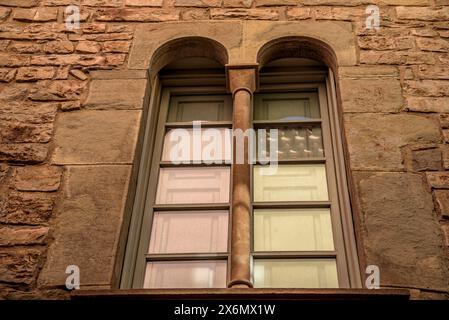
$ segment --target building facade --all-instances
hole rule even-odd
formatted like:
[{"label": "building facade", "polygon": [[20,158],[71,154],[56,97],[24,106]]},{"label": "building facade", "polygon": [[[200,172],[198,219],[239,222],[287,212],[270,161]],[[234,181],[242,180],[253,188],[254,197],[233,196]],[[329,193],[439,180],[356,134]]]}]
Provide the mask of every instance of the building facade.
[{"label": "building facade", "polygon": [[[405,288],[413,299],[449,299],[449,124],[449,2],[445,0],[53,0],[0,0],[0,297],[7,299],[68,299],[79,278],[81,293],[92,296],[138,288],[168,296],[183,288],[201,288],[201,294],[233,292],[258,295],[282,289],[287,294],[315,293],[331,295],[351,289],[355,297],[379,279],[383,294]],[[190,146],[210,150],[197,157],[194,150],[183,151],[173,146],[184,137]],[[256,139],[233,137],[238,130],[256,129]],[[265,173],[271,163],[263,161],[276,153],[275,173]],[[252,162],[251,141],[255,142],[256,159]],[[203,131],[194,131],[199,123]]]}]

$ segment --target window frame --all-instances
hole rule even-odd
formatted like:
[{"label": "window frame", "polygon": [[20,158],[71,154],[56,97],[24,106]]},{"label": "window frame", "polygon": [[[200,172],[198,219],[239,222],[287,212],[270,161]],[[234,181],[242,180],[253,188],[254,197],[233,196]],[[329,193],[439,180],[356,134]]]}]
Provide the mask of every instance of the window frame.
[{"label": "window frame", "polygon": [[[193,168],[202,167],[227,167],[231,168],[231,164],[217,164],[209,165],[204,163],[196,164],[189,163],[173,164],[161,160],[163,149],[165,133],[169,129],[175,127],[192,127],[192,122],[166,122],[171,97],[186,95],[197,95],[201,96],[210,95],[217,95],[230,96],[225,86],[203,86],[199,85],[193,86],[175,86],[172,80],[170,86],[164,86],[164,80],[160,88],[160,98],[155,102],[158,109],[157,120],[153,134],[154,140],[152,148],[152,155],[149,164],[151,168],[148,177],[148,185],[145,194],[145,204],[140,226],[139,238],[137,240],[136,259],[133,274],[129,280],[132,288],[141,288],[144,282],[146,266],[146,262],[151,261],[177,261],[200,260],[226,260],[227,270],[226,282],[229,282],[230,252],[231,239],[232,215],[231,197],[232,193],[231,187],[229,189],[229,201],[226,203],[208,204],[204,203],[198,204],[155,204],[159,174],[160,168],[178,167],[189,167]],[[187,205],[189,210],[228,210],[228,228],[227,253],[185,253],[149,254],[146,252],[149,246],[154,211],[173,211],[186,210]],[[232,128],[232,120],[230,121],[212,121],[201,124],[202,128],[213,127],[221,127]],[[232,184],[232,172],[230,169],[230,187]],[[232,98],[228,101],[232,109]]]},{"label": "window frame", "polygon": [[[140,251],[148,246],[150,240],[151,224],[153,214],[143,209],[153,202],[156,195],[157,175],[155,181],[150,180],[149,167],[153,170],[158,169],[161,159],[157,159],[162,153],[163,135],[166,130],[158,130],[158,125],[161,114],[162,101],[167,101],[167,94],[229,94],[224,85],[225,77],[221,74],[202,72],[201,74],[193,73],[188,73],[178,77],[171,75],[160,75],[154,79],[149,102],[148,115],[144,112],[142,122],[145,126],[143,137],[142,155],[139,162],[139,173],[137,177],[137,186],[129,230],[138,230],[133,234],[129,233],[125,251],[125,256],[120,281],[120,288],[142,288],[146,266],[145,262],[138,259]],[[258,92],[285,92],[299,87],[308,89],[312,83],[322,91],[319,95],[320,109],[322,109],[321,99],[327,107],[328,126],[322,126],[323,137],[325,130],[330,131],[331,143],[331,149],[333,153],[333,176],[326,167],[327,177],[335,180],[336,191],[339,195],[337,199],[341,214],[339,218],[335,220],[331,209],[332,229],[335,230],[334,221],[336,220],[342,232],[341,241],[335,241],[334,246],[343,246],[343,255],[345,267],[345,275],[340,275],[342,270],[337,259],[337,271],[339,279],[340,288],[362,288],[361,277],[358,259],[347,177],[348,171],[345,162],[339,113],[337,109],[337,100],[334,76],[331,69],[316,71],[301,71],[276,74],[267,76],[267,81],[263,81],[264,75],[261,75],[261,84]],[[230,196],[229,203],[224,206],[214,206],[210,209],[222,210],[225,206],[229,213],[228,227],[227,282],[230,275],[230,261],[232,217],[232,200]],[[254,254],[253,239],[254,232],[253,179],[253,167],[251,163],[251,252],[250,257],[251,279],[253,279]],[[230,124],[218,123],[202,124],[202,127],[213,126],[233,126],[232,120]],[[147,245],[142,246],[143,239],[142,234],[147,234]],[[204,259],[213,256],[198,254],[197,259]],[[158,165],[148,161],[156,157]],[[148,197],[149,190],[153,190],[153,197]],[[276,81],[285,81],[281,85],[272,83]],[[232,186],[233,177],[231,168],[230,181]],[[209,207],[199,205],[198,208],[204,209]],[[318,257],[312,253],[310,257]],[[325,147],[326,155],[329,148]],[[184,125],[191,126],[191,122]],[[156,150],[158,141],[160,146]],[[150,223],[145,223],[150,218]],[[165,103],[167,109],[169,103]],[[255,128],[253,121],[251,126]],[[169,259],[170,255],[164,255]],[[257,257],[263,258],[263,254]],[[188,209],[194,210],[193,206]],[[252,106],[254,109],[254,98]],[[232,197],[232,187],[230,193]]]},{"label": "window frame", "polygon": [[[254,261],[258,259],[335,259],[337,270],[339,288],[351,288],[349,276],[343,231],[339,198],[339,192],[336,180],[335,156],[332,143],[332,131],[326,84],[326,81],[319,81],[307,82],[307,77],[298,76],[302,83],[282,83],[287,80],[284,76],[270,77],[270,81],[277,80],[275,84],[264,84],[264,79],[262,74],[259,91],[254,95],[268,93],[284,93],[304,91],[316,91],[318,95],[318,106],[320,110],[320,119],[292,121],[272,120],[262,121],[253,119],[252,124],[254,129],[260,128],[288,126],[298,126],[302,124],[317,124],[321,126],[325,156],[321,158],[286,160],[278,160],[278,164],[325,164],[329,201],[303,201],[255,202],[254,197],[254,165],[251,163],[251,207],[252,211],[251,218],[251,276],[254,281]],[[330,210],[334,243],[334,251],[254,251],[254,209],[290,209],[315,208],[326,208]],[[255,103],[252,105],[254,114]]]}]

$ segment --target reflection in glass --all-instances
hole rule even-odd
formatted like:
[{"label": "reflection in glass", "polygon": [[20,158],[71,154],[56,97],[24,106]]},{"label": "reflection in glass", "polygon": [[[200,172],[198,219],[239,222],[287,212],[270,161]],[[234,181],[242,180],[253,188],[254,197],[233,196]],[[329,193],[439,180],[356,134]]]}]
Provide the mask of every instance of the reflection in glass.
[{"label": "reflection in glass", "polygon": [[299,251],[334,250],[330,212],[330,209],[256,209],[254,212],[254,251]]},{"label": "reflection in glass", "polygon": [[[277,154],[278,160],[313,158],[320,158],[324,157],[324,153],[321,128],[318,126],[311,126],[309,127],[284,127],[278,128],[278,150],[274,150]],[[263,153],[268,157],[270,154],[270,139],[274,139],[270,135],[270,130],[266,131],[265,138],[266,136],[266,147],[267,153]],[[262,134],[262,131],[258,131],[258,134]]]},{"label": "reflection in glass", "polygon": [[254,262],[254,286],[258,288],[338,288],[338,279],[336,263],[335,259],[256,259]]},{"label": "reflection in glass", "polygon": [[[267,174],[264,166],[254,166],[253,185],[254,201],[258,202],[273,201],[328,201],[328,195],[326,171],[324,164],[309,164],[307,165],[278,165],[277,169],[275,174]],[[272,173],[268,170],[266,171]]]},{"label": "reflection in glass", "polygon": [[156,199],[156,204],[182,204],[205,203],[225,203],[229,202],[230,170],[228,167],[204,167],[178,168],[160,168]]},{"label": "reflection in glass", "polygon": [[318,96],[316,92],[306,92],[302,93],[291,93],[269,94],[260,94],[256,95],[255,101],[254,120],[280,120],[284,121],[293,120],[307,120],[320,118],[320,114],[318,102]]},{"label": "reflection in glass", "polygon": [[[231,147],[232,135],[232,130],[225,128],[203,128],[197,131],[198,137],[194,137],[194,130],[190,128],[177,128],[175,129],[170,129],[166,134],[164,140],[164,144],[162,156],[162,161],[174,162],[175,164],[185,162],[193,161],[193,160],[217,163],[223,163],[223,161],[230,161],[232,151]],[[198,140],[198,146],[194,146],[195,140]]]},{"label": "reflection in glass", "polygon": [[151,236],[149,248],[149,253],[159,254],[160,253],[198,253],[227,252],[228,230],[228,211],[180,211],[178,212],[154,212]]},{"label": "reflection in glass", "polygon": [[156,262],[147,262],[144,284],[144,288],[226,288],[226,270],[227,260],[199,260],[197,261],[178,261]]}]

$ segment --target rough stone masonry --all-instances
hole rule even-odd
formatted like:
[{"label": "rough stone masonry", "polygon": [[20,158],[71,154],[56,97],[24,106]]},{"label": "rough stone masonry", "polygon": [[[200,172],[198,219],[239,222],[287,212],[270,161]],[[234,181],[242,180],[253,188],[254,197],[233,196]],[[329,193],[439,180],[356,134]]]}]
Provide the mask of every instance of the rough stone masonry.
[{"label": "rough stone masonry", "polygon": [[[449,299],[449,0],[75,0],[0,0],[0,299],[67,299],[70,293],[64,289],[65,266],[81,255],[86,262],[81,275],[83,288],[110,288],[113,284],[116,247],[130,180],[145,88],[144,76],[126,73],[135,30],[141,23],[161,23],[173,21],[311,21],[343,21],[351,24],[357,47],[357,66],[339,68],[338,78],[349,161],[351,184],[355,186],[354,213],[361,219],[358,234],[367,264],[377,264],[381,269],[381,286],[388,288],[408,288],[414,299]],[[80,30],[68,30],[64,23],[66,6],[77,3],[81,10]],[[368,4],[378,5],[381,13],[381,30],[367,30],[364,26]]]}]

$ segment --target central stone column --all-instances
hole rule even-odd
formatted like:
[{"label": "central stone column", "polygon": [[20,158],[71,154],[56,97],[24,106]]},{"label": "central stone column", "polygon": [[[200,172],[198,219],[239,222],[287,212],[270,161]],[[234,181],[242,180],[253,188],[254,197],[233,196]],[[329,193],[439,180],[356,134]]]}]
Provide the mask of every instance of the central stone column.
[{"label": "central stone column", "polygon": [[[245,135],[243,148],[235,143],[239,141],[234,139],[233,150],[234,154],[232,168],[232,221],[231,244],[231,260],[230,281],[227,287],[234,288],[248,288],[252,287],[250,270],[251,236],[250,232],[251,214],[250,173],[250,163],[248,157],[248,137]],[[226,67],[228,88],[233,95],[233,129],[236,130],[240,129],[244,132],[251,127],[252,115],[252,97],[256,87],[257,65],[247,65],[229,66]],[[243,160],[241,155],[236,156],[236,150],[243,151]]]}]

